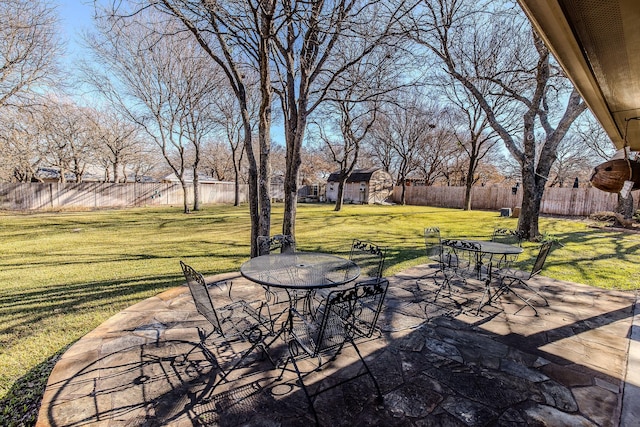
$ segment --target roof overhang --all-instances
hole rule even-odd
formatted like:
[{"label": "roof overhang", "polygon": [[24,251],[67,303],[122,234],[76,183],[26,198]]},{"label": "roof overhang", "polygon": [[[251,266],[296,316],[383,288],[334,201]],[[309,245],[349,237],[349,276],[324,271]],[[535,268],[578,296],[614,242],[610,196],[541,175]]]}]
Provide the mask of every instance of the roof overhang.
[{"label": "roof overhang", "polygon": [[520,5],[563,69],[618,149],[625,147],[625,141],[632,151],[640,151],[640,0],[518,0]]}]

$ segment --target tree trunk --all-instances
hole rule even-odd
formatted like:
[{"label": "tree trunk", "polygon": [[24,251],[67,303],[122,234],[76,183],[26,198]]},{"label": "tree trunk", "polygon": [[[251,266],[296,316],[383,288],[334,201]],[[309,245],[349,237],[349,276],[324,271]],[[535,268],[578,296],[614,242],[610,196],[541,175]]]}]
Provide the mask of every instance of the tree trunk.
[{"label": "tree trunk", "polygon": [[193,188],[194,192],[194,196],[193,211],[199,211],[200,209],[200,185],[197,171],[194,167]]},{"label": "tree trunk", "polygon": [[190,212],[189,210],[188,201],[188,189],[185,181],[181,177],[180,181],[183,191],[183,212],[186,214]]},{"label": "tree trunk", "polygon": [[117,183],[119,179],[119,175],[118,168],[119,165],[117,161],[116,160],[113,164],[113,182],[116,183]]},{"label": "tree trunk", "polygon": [[[258,53],[260,82],[260,99],[258,132],[260,151],[258,186],[258,191],[260,212],[258,236],[270,236],[271,214],[271,198],[270,189],[271,177],[270,154],[271,143],[270,134],[272,115],[271,109],[273,93],[269,64],[270,58],[270,42],[273,30],[273,13],[275,9],[275,5],[273,1],[262,2],[262,7],[260,15],[260,24]],[[256,247],[258,255],[261,249]],[[257,236],[254,242],[257,246]]]},{"label": "tree trunk", "polygon": [[[526,155],[522,167],[522,188],[523,194],[521,210],[519,215],[518,230],[522,233],[525,239],[531,241],[536,240],[539,236],[539,216],[542,197],[543,197],[546,180],[536,172],[535,160],[535,156]],[[524,150],[534,149],[531,143]]]},{"label": "tree trunk", "polygon": [[471,209],[471,196],[473,181],[471,178],[470,180],[468,175],[467,178],[465,182],[465,186],[464,203],[463,210],[468,211],[472,210]]},{"label": "tree trunk", "polygon": [[463,210],[467,211],[471,211],[471,196],[474,179],[475,171],[478,165],[478,156],[477,152],[481,149],[477,145],[477,139],[472,142],[471,152],[469,156],[469,163],[467,173],[465,180],[465,188],[464,203]]},{"label": "tree trunk", "polygon": [[234,163],[234,206],[239,206],[240,194],[239,172],[238,168]]},{"label": "tree trunk", "polygon": [[247,157],[249,165],[248,170],[248,192],[249,208],[251,223],[251,232],[250,236],[251,242],[251,257],[256,257],[259,253],[259,249],[257,243],[257,239],[259,235],[259,230],[260,216],[258,206],[258,174],[257,165],[252,145],[252,134],[251,123],[246,101],[246,96],[244,96],[244,87],[241,85],[242,93],[238,98],[240,104],[243,124],[244,142],[247,153]]},{"label": "tree trunk", "polygon": [[287,156],[286,161],[287,165],[285,177],[285,201],[283,221],[283,234],[295,237],[295,226],[297,211],[297,184],[301,160],[300,154],[302,142],[304,138],[304,129],[306,126],[306,112],[305,110],[307,99],[302,96],[298,103],[299,107],[297,118],[293,129],[289,129],[289,135],[287,135]]},{"label": "tree trunk", "polygon": [[617,213],[623,215],[624,219],[632,219],[634,212],[634,206],[633,197],[630,191],[628,197],[624,198],[619,192],[618,195],[618,204],[616,210]]},{"label": "tree trunk", "polygon": [[339,178],[338,185],[338,190],[335,208],[334,209],[336,212],[341,210],[343,205],[344,189],[346,181],[346,177],[342,178]]},{"label": "tree trunk", "polygon": [[403,178],[401,181],[401,189],[400,204],[402,205],[406,205],[406,179]]}]

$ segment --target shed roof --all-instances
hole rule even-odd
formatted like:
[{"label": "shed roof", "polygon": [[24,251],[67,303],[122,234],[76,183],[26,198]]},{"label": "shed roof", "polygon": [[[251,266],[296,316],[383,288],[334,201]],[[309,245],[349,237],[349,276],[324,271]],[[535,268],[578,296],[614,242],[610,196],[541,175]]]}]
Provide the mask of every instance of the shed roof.
[{"label": "shed roof", "polygon": [[[357,169],[353,170],[351,174],[347,179],[346,183],[359,182],[368,182],[371,178],[374,173],[383,169],[379,168],[371,168],[367,169]],[[338,182],[339,172],[334,172],[328,177],[327,182]]]}]

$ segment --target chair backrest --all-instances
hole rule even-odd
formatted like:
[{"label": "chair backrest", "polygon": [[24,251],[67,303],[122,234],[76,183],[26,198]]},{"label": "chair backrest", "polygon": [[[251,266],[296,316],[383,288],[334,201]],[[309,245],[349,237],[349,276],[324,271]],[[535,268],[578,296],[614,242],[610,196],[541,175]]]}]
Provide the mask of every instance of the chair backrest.
[{"label": "chair backrest", "polygon": [[429,227],[424,229],[424,235],[426,250],[426,255],[431,259],[438,260],[442,261],[442,249],[441,236],[439,227]]},{"label": "chair backrest", "polygon": [[370,242],[357,239],[353,239],[349,259],[357,264],[361,270],[361,277],[378,279],[382,276],[382,272],[387,249]]},{"label": "chair backrest", "polygon": [[327,296],[321,323],[314,341],[316,345],[315,354],[341,346],[349,333],[351,337],[370,337],[373,333],[382,308],[389,282],[386,278],[375,282],[358,284],[345,290],[333,291]]},{"label": "chair backrest", "polygon": [[464,240],[450,239],[443,239],[442,244],[446,247],[449,252],[449,258],[448,262],[451,267],[462,269],[466,269],[475,266],[478,256],[482,254],[480,244],[476,242],[472,242]]},{"label": "chair backrest", "polygon": [[492,241],[502,243],[514,245],[521,246],[523,238],[523,235],[520,231],[511,229],[503,228],[495,228],[492,237]]},{"label": "chair backrest", "polygon": [[206,283],[202,275],[190,266],[181,261],[180,262],[181,266],[197,310],[202,315],[211,323],[215,331],[223,335],[223,331],[216,311],[213,304],[211,297],[208,291]]},{"label": "chair backrest", "polygon": [[257,241],[260,256],[261,255],[268,254],[272,252],[278,251],[281,253],[291,253],[296,251],[296,244],[294,238],[290,235],[277,234],[272,236],[258,236]]},{"label": "chair backrest", "polygon": [[553,241],[546,241],[541,244],[539,252],[535,261],[529,277],[530,278],[540,273],[543,268],[548,255],[549,254],[553,244]]}]

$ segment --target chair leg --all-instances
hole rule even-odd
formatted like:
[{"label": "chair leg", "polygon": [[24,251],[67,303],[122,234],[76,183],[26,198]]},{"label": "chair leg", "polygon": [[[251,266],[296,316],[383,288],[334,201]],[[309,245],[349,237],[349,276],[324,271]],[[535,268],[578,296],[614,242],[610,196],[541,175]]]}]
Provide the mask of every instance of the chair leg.
[{"label": "chair leg", "polygon": [[516,314],[526,307],[530,307],[534,312],[536,317],[538,315],[537,309],[528,301],[532,298],[525,298],[519,293],[514,290],[512,285],[518,283],[535,294],[541,297],[545,302],[548,306],[548,302],[545,297],[544,297],[537,292],[531,288],[523,281],[519,279],[510,279],[504,280],[503,278],[502,284],[498,292],[496,293],[495,298],[499,298],[501,296],[506,293],[512,293],[516,297],[526,304],[517,310],[514,314]]},{"label": "chair leg", "polygon": [[544,300],[544,306],[549,306],[549,303],[546,297],[541,294],[537,291],[532,288],[526,283],[524,281],[520,283],[522,284],[522,286],[537,296]]},{"label": "chair leg", "polygon": [[[438,288],[435,294],[433,301],[436,301],[441,291],[446,288],[448,290],[449,296],[452,294],[452,291],[450,282],[451,278],[443,268],[438,268],[432,275],[434,282]],[[443,278],[441,283],[438,282],[438,273],[442,273]],[[418,281],[422,279],[421,277]],[[427,277],[429,276],[424,276]]]},{"label": "chair leg", "polygon": [[287,362],[283,368],[281,375],[283,374],[287,364],[289,360],[291,361],[297,374],[300,385],[308,401],[309,409],[313,415],[315,422],[316,426],[320,425],[317,413],[314,406],[314,400],[312,396],[309,392],[305,384],[303,379],[303,375],[298,366],[295,355],[293,355],[290,347],[290,356],[287,361]]},{"label": "chair leg", "polygon": [[[241,364],[251,353],[259,347],[263,355],[266,354],[270,362],[275,367],[275,363],[272,359],[267,350],[267,347],[263,344],[261,340],[257,341],[250,341],[252,345],[250,348],[244,351],[238,359],[230,368],[225,371],[220,367],[222,374],[219,380],[214,383],[212,390],[216,388],[220,384],[225,381],[230,374],[237,368],[241,365]],[[267,345],[270,345],[274,342],[272,341]],[[203,347],[207,347],[204,344],[203,342]],[[207,350],[209,353],[211,352]]]},{"label": "chair leg", "polygon": [[375,386],[377,395],[376,400],[376,405],[382,405],[384,401],[379,385],[375,377],[372,373],[368,365],[365,360],[362,356],[357,346],[351,338],[349,341],[355,350],[363,365],[367,373],[371,379]]},{"label": "chair leg", "polygon": [[[481,300],[479,302],[478,307],[476,312],[476,316],[478,316],[480,312],[480,311],[485,305],[489,305],[491,303],[492,299],[490,289],[490,279],[485,280],[485,289],[482,296]],[[484,303],[485,299],[486,297],[486,303],[485,301]]]},{"label": "chair leg", "polygon": [[[366,374],[370,377],[376,390],[376,397],[375,401],[376,405],[382,405],[384,401],[379,384],[354,341],[354,340],[350,338],[346,340],[351,344],[363,365],[365,372],[359,374],[352,378],[346,379],[338,383],[326,388],[320,389],[313,393],[310,393],[305,384],[304,379],[309,373],[302,373],[296,360],[297,353],[295,355],[291,346],[289,348],[290,356],[283,367],[280,376],[281,379],[290,360],[297,374],[300,385],[308,401],[309,409],[313,415],[317,426],[320,425],[317,413],[314,406],[314,401],[317,396],[327,391],[338,387],[346,382],[362,376]],[[323,365],[319,365],[317,368],[309,372],[314,372],[321,369]],[[330,360],[336,359],[334,358],[328,359]]]}]

